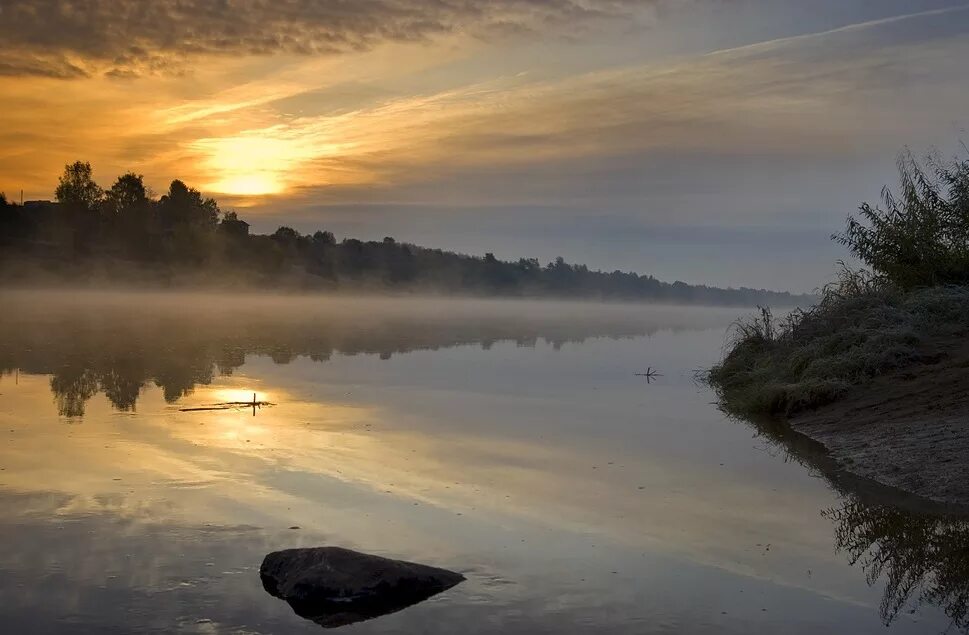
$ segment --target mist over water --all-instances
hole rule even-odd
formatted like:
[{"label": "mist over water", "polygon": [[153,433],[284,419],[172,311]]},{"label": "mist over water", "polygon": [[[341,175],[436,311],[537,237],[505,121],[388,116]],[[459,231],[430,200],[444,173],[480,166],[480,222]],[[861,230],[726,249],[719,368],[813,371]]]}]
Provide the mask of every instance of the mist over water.
[{"label": "mist over water", "polygon": [[[1,621],[12,632],[317,632],[319,628],[261,589],[257,568],[266,552],[294,546],[336,545],[457,570],[469,580],[416,606],[346,628],[359,633],[464,632],[883,633],[934,633],[965,622],[966,569],[958,556],[967,528],[959,520],[882,505],[865,490],[835,477],[809,447],[773,431],[726,419],[693,373],[717,360],[736,309],[586,303],[182,293],[3,291],[0,298],[0,499],[8,512],[0,521]],[[649,367],[661,374],[652,380],[637,375]],[[259,407],[232,405],[255,398]]]},{"label": "mist over water", "polygon": [[668,306],[644,307],[587,303],[506,301],[498,300],[324,296],[303,295],[97,292],[81,294],[21,291],[4,293],[7,308],[0,316],[0,328],[11,336],[0,347],[0,369],[7,372],[19,368],[27,372],[53,375],[51,383],[62,415],[83,414],[83,402],[101,390],[118,410],[133,410],[140,392],[151,382],[160,387],[169,402],[191,393],[197,384],[210,384],[218,375],[227,376],[245,364],[247,355],[265,356],[282,365],[302,357],[324,362],[334,355],[377,354],[382,359],[417,350],[477,345],[486,350],[499,341],[512,341],[518,346],[535,347],[541,340],[557,349],[569,342],[581,342],[592,337],[635,338],[666,329],[682,330],[720,324],[730,311],[689,310]]}]

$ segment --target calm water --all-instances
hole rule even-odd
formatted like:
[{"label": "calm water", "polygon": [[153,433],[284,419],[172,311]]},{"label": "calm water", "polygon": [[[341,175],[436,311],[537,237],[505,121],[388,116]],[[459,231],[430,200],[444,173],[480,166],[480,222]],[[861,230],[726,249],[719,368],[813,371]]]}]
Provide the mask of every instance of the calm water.
[{"label": "calm water", "polygon": [[[727,326],[740,310],[482,301],[342,300],[90,294],[62,301],[54,294],[4,292],[0,297],[0,573],[0,631],[13,633],[84,632],[312,633],[321,630],[263,591],[257,569],[266,552],[293,546],[337,545],[459,570],[469,581],[419,605],[342,629],[349,633],[886,633],[957,632],[969,600],[969,528],[959,521],[882,506],[854,483],[835,478],[807,444],[723,417],[692,373],[719,358]],[[271,406],[185,411],[253,398]],[[664,374],[652,383],[634,375],[649,366]]]}]

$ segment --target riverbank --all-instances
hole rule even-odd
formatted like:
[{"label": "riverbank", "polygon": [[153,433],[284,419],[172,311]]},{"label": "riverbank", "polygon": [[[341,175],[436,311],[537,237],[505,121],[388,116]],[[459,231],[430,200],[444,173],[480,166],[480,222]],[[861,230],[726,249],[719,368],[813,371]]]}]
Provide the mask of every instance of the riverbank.
[{"label": "riverbank", "polygon": [[756,319],[737,324],[736,336],[722,362],[710,371],[708,379],[719,395],[722,410],[741,418],[772,417],[824,446],[839,468],[932,501],[969,508],[969,287],[939,287],[903,292],[855,278],[825,293],[819,305],[805,312],[796,312],[779,323],[766,311]]},{"label": "riverbank", "polygon": [[821,443],[840,466],[856,474],[939,503],[969,507],[969,343],[963,338],[944,338],[931,343],[940,361],[888,373],[850,391],[834,403],[793,416],[789,422],[793,429]]}]

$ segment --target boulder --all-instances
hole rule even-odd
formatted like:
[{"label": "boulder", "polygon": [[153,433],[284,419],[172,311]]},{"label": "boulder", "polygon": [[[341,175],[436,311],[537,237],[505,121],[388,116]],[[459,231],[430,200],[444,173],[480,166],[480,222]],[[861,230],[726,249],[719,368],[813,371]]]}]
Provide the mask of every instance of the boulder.
[{"label": "boulder", "polygon": [[260,568],[260,576],[267,592],[288,602],[297,614],[326,628],[333,628],[394,612],[420,602],[465,580],[461,574],[439,568],[366,554],[338,547],[320,547],[283,550],[267,554]]}]

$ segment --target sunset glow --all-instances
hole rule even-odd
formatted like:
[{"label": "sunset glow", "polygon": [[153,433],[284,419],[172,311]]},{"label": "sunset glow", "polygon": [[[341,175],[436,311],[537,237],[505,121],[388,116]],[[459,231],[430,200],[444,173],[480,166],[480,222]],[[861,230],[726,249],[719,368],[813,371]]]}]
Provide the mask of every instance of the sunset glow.
[{"label": "sunset glow", "polygon": [[210,397],[217,403],[247,403],[252,402],[255,397],[256,402],[270,401],[267,393],[247,388],[232,388],[224,387],[209,391],[210,395],[205,396]]},{"label": "sunset glow", "polygon": [[298,156],[291,144],[275,139],[254,136],[205,139],[196,142],[191,146],[202,154],[202,167],[215,178],[203,185],[207,190],[217,193],[248,196],[254,195],[277,194],[284,191],[286,174],[298,168]]},{"label": "sunset glow", "polygon": [[[40,19],[27,0],[12,0],[3,17],[8,36],[0,60],[0,191],[29,199],[52,199],[57,174],[72,160],[89,160],[102,187],[126,171],[136,171],[159,194],[176,178],[229,206],[246,207],[247,220],[263,232],[284,224],[309,233],[319,228],[376,239],[394,233],[398,239],[511,258],[534,256],[546,262],[563,253],[602,269],[649,270],[661,278],[810,290],[835,256],[826,229],[856,207],[860,193],[877,191],[894,172],[891,158],[900,147],[945,145],[965,123],[969,9],[936,2],[835,3],[751,2],[727,9],[721,2],[641,2],[567,1],[428,4],[407,0],[392,15],[379,15],[384,3],[354,3],[338,10],[325,2],[294,1],[290,10],[277,14],[270,3],[239,2],[228,16],[205,11],[207,28],[190,32],[183,22],[189,4],[161,0],[152,14],[120,10],[117,3],[96,3],[85,21],[67,11]],[[704,234],[729,232],[750,248],[715,247],[717,267]],[[754,266],[744,254],[773,259],[775,267]]]}]

